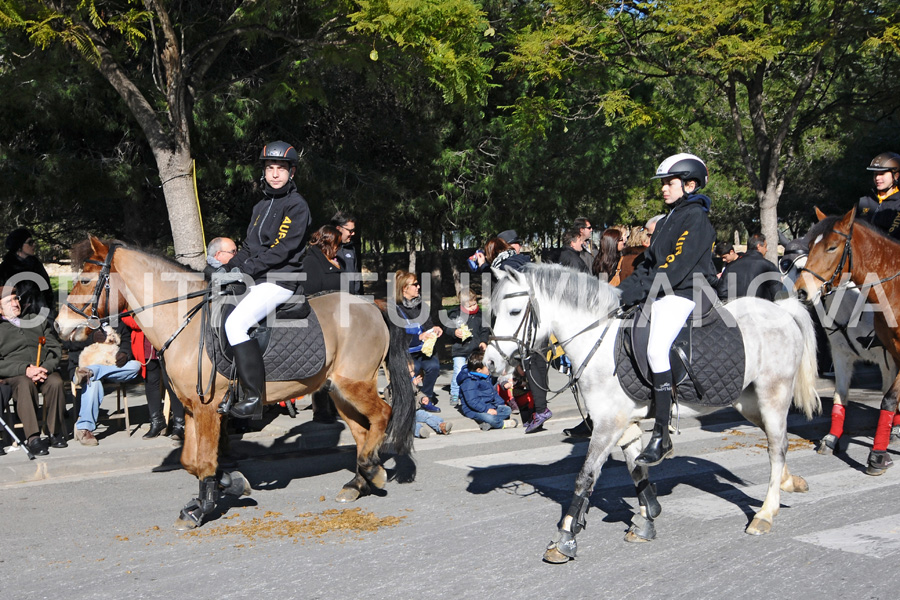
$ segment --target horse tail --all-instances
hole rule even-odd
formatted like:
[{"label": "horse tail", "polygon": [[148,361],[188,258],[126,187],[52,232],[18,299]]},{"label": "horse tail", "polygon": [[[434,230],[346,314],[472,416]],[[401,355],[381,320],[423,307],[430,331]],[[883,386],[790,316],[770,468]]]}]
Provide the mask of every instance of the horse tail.
[{"label": "horse tail", "polygon": [[777,304],[791,315],[801,331],[803,345],[799,369],[794,381],[793,400],[794,407],[802,411],[809,420],[822,409],[821,400],[816,390],[817,376],[817,359],[816,336],[813,321],[806,307],[794,298],[778,300]]},{"label": "horse tail", "polygon": [[407,456],[411,453],[413,445],[416,405],[415,407],[415,391],[410,381],[409,366],[409,343],[405,330],[392,322],[386,310],[381,310],[390,334],[390,342],[385,366],[390,384],[392,412],[386,431],[385,441],[398,454]]}]

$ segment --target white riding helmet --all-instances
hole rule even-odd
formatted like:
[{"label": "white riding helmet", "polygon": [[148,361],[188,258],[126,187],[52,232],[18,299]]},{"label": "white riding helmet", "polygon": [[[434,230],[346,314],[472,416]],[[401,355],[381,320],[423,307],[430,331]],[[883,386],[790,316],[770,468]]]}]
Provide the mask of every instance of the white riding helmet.
[{"label": "white riding helmet", "polygon": [[678,177],[682,182],[693,180],[697,182],[697,189],[704,188],[708,181],[708,170],[705,164],[701,159],[694,155],[686,153],[680,153],[666,158],[658,167],[653,179],[658,179],[672,177]]}]

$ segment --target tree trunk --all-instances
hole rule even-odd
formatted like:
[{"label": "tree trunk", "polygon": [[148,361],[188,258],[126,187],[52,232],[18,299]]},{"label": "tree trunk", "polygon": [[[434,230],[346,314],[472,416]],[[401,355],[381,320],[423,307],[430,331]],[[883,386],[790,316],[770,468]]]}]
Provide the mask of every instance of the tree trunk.
[{"label": "tree trunk", "polygon": [[767,240],[768,250],[765,257],[772,262],[777,264],[777,248],[778,242],[777,219],[777,208],[779,197],[778,191],[770,186],[759,195],[760,213],[760,222],[762,233]]},{"label": "tree trunk", "polygon": [[181,149],[174,152],[161,149],[153,148],[160,174],[172,233],[176,260],[197,270],[203,270],[206,255],[198,203],[195,196],[191,157],[189,149]]}]

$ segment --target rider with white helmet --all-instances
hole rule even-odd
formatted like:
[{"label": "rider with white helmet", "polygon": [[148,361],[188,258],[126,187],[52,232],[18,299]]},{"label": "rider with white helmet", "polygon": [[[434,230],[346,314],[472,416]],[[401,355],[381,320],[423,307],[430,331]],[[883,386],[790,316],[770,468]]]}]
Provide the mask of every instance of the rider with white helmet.
[{"label": "rider with white helmet", "polygon": [[246,237],[241,248],[225,266],[229,271],[236,268],[253,279],[254,283],[226,320],[224,328],[229,343],[232,347],[238,376],[244,393],[241,401],[233,405],[230,412],[237,417],[260,416],[265,399],[265,370],[261,351],[258,342],[250,339],[248,331],[280,304],[287,302],[297,290],[299,279],[296,275],[302,271],[302,254],[311,220],[308,204],[299,193],[293,180],[299,156],[295,148],[286,142],[278,141],[267,144],[258,158],[265,164],[262,181],[264,198],[254,206]]},{"label": "rider with white helmet", "polygon": [[[708,217],[711,201],[707,196],[697,193],[708,182],[708,171],[704,161],[691,154],[681,153],[666,158],[659,166],[653,179],[662,179],[662,196],[670,211],[657,224],[644,260],[633,273],[620,284],[622,305],[627,307],[643,302],[648,303],[651,320],[647,353],[651,375],[656,420],[651,439],[637,459],[637,463],[646,466],[656,465],[673,452],[668,428],[672,399],[672,376],[669,355],[672,344],[695,306],[695,288],[715,285],[716,271],[712,258],[712,248],[717,235]],[[705,296],[710,299],[709,293],[715,294],[707,288]]]},{"label": "rider with white helmet", "polygon": [[870,195],[860,198],[857,210],[857,216],[869,222],[885,232],[893,238],[900,239],[900,154],[893,152],[884,152],[873,158],[867,170],[873,173],[873,182],[874,188]]}]

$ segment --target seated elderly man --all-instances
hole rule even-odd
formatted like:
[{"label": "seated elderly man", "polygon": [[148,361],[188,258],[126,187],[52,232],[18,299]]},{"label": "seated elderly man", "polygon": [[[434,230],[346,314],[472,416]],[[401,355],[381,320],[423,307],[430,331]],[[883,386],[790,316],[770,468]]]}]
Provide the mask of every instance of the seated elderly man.
[{"label": "seated elderly man", "polygon": [[42,393],[44,397],[44,424],[50,435],[50,445],[55,448],[67,447],[63,413],[65,406],[63,380],[56,370],[62,354],[61,343],[47,319],[33,315],[20,317],[21,309],[15,287],[3,286],[0,290],[0,375],[11,388],[17,414],[23,426],[27,445],[34,455],[48,455],[48,443],[40,438],[40,429],[37,416],[38,394]]}]

